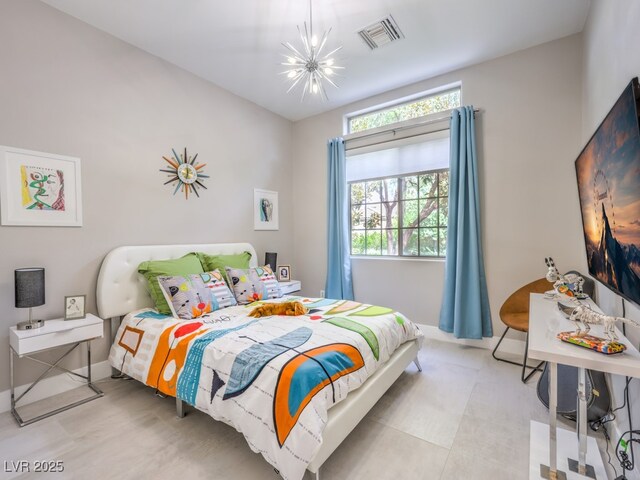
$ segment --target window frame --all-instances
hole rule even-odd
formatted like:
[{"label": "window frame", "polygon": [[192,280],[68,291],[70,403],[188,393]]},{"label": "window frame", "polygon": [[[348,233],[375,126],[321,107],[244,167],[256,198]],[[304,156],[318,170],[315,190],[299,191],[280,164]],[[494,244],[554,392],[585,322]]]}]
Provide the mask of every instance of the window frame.
[{"label": "window frame", "polygon": [[414,121],[437,115],[442,113],[452,111],[450,109],[434,112],[428,114],[383,125],[355,132],[351,131],[351,121],[356,118],[362,117],[411,104],[426,99],[449,93],[455,91],[459,91],[460,105],[463,105],[462,94],[462,85],[460,81],[455,83],[446,85],[433,89],[384,103],[345,115],[343,129],[345,135],[351,135],[366,134],[375,130],[392,130],[394,126],[408,122]]},{"label": "window frame", "polygon": [[[378,259],[403,259],[426,260],[442,260],[446,258],[446,245],[444,254],[441,254],[440,245],[440,236],[443,229],[448,232],[449,218],[448,203],[447,207],[447,223],[443,227],[438,218],[438,224],[434,227],[421,227],[419,222],[415,229],[418,233],[417,246],[418,255],[404,254],[404,246],[401,238],[402,232],[408,228],[403,226],[403,202],[415,200],[417,201],[434,198],[438,201],[438,211],[440,207],[440,199],[449,198],[449,185],[445,196],[440,195],[440,187],[439,174],[445,172],[450,173],[450,168],[433,169],[403,174],[363,179],[347,182],[349,203],[348,207],[349,235],[349,254],[351,258],[359,259],[363,258]],[[356,184],[379,181],[397,178],[398,184],[398,212],[398,226],[392,229],[385,228],[371,229],[366,229],[366,196],[363,205],[365,209],[365,229],[355,229],[356,232],[363,232],[365,236],[365,253],[361,254],[353,253],[353,220],[352,185]],[[402,190],[403,179],[410,177],[418,177],[434,173],[438,175],[436,196],[421,198],[418,192],[417,198],[407,200],[400,197]],[[377,255],[366,253],[366,233],[373,231],[383,232],[387,230],[393,230],[397,232],[398,240],[398,255],[383,254]],[[438,233],[436,241],[437,255],[420,255],[420,233],[421,228],[435,228]],[[372,203],[382,205],[382,201]]]}]

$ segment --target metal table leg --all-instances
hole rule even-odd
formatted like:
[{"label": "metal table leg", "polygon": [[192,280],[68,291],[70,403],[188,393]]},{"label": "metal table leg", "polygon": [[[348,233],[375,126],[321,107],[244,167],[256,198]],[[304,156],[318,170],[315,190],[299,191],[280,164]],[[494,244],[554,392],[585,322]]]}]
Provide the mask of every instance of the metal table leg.
[{"label": "metal table leg", "polygon": [[540,477],[551,480],[566,480],[566,473],[557,469],[557,363],[553,362],[548,362],[549,370],[549,449],[550,453],[549,462],[549,466],[540,464]]},{"label": "metal table leg", "polygon": [[579,450],[578,461],[568,458],[569,470],[591,478],[596,479],[594,467],[586,464],[587,446],[587,409],[586,386],[586,370],[582,367],[578,367],[578,392],[577,401],[578,419],[576,428],[579,440]]},{"label": "metal table leg", "polygon": [[[11,399],[11,412],[18,423],[21,427],[38,421],[103,396],[103,392],[91,382],[91,364],[90,341],[86,341],[88,363],[86,376],[71,371],[59,365],[62,361],[65,358],[83,342],[76,343],[52,364],[40,360],[24,354],[23,358],[27,358],[41,364],[48,365],[49,368],[44,372],[23,392],[17,398],[15,397],[14,374],[14,352],[10,346],[10,377]],[[93,390],[94,395],[72,403],[30,419],[24,420],[17,410],[17,403],[30,391],[53,369],[56,369],[79,377],[87,381],[86,386]]]}]

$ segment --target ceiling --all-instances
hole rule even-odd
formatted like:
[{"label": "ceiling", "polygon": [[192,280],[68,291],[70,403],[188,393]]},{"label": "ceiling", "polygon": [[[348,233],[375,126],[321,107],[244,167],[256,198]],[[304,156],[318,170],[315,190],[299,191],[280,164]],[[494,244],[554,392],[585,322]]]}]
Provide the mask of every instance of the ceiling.
[{"label": "ceiling", "polygon": [[[333,27],[327,46],[329,50],[342,44],[343,48],[337,57],[337,63],[346,67],[343,77],[336,78],[340,88],[327,87],[329,101],[323,102],[317,98],[301,100],[300,92],[286,94],[288,85],[285,77],[281,75],[284,50],[281,41],[299,42],[296,26],[308,18],[309,4],[304,0],[41,0],[52,6],[291,120],[298,120],[404,85],[579,32],[583,29],[590,6],[589,0],[314,0],[314,27],[317,32]],[[393,15],[406,38],[371,52],[356,32],[389,14]]]}]

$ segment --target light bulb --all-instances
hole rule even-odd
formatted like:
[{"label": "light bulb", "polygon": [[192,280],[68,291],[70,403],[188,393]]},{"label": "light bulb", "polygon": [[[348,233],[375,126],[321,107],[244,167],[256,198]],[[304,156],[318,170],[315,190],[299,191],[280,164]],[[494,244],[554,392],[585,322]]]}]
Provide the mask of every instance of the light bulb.
[{"label": "light bulb", "polygon": [[326,63],[327,66],[332,66],[334,63],[334,59],[332,58],[328,58],[330,59],[327,59],[325,63]]},{"label": "light bulb", "polygon": [[296,75],[296,71],[294,70],[290,70],[287,76],[289,77],[287,78],[294,78]]},{"label": "light bulb", "polygon": [[329,75],[333,74],[333,70],[330,68],[328,67],[324,69],[325,74]]},{"label": "light bulb", "polygon": [[316,35],[313,35],[311,39],[311,44],[313,47],[317,46],[318,40]]},{"label": "light bulb", "polygon": [[295,64],[296,62],[295,58],[291,57],[288,57],[288,62],[291,64]]},{"label": "light bulb", "polygon": [[318,86],[317,83],[314,82],[312,85],[312,92],[315,94],[317,94],[318,90]]}]

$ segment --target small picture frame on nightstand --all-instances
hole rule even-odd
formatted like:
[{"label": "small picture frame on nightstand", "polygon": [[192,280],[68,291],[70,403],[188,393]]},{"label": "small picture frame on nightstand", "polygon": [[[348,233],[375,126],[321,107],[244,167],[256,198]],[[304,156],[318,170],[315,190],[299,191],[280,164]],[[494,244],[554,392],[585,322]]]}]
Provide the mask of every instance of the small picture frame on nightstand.
[{"label": "small picture frame on nightstand", "polygon": [[65,309],[64,320],[69,320],[84,319],[86,316],[86,295],[75,295],[71,296],[65,296]]},{"label": "small picture frame on nightstand", "polygon": [[278,277],[278,281],[283,282],[287,282],[291,280],[291,267],[288,265],[279,265],[277,268]]}]

